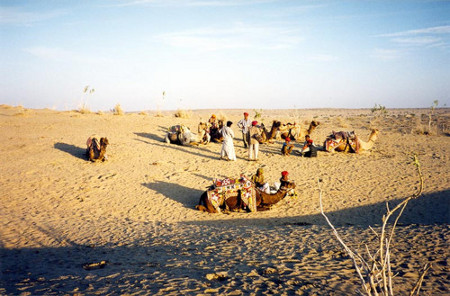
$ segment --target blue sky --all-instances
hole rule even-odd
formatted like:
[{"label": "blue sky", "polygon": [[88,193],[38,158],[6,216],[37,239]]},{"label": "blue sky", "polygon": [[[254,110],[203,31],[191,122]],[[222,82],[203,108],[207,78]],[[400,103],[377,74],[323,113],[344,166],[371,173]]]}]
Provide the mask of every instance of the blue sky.
[{"label": "blue sky", "polygon": [[[14,1],[0,0],[0,76],[0,103],[35,108],[77,109],[84,101],[91,111],[112,109],[118,102],[125,111],[209,108],[213,109],[236,108],[264,109],[283,108],[371,108],[377,103],[389,108],[430,107],[434,100],[439,100],[441,106],[450,104],[450,1],[377,1],[211,0],[110,0],[76,1],[52,0]],[[87,85],[96,90],[92,93],[82,92]]]}]

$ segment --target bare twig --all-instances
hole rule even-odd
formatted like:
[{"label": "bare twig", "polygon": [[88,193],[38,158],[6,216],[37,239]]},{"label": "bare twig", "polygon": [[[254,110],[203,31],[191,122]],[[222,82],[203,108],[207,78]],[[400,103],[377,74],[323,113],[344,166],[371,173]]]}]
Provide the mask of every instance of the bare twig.
[{"label": "bare twig", "polygon": [[416,295],[418,296],[420,291],[420,288],[422,284],[424,278],[429,269],[433,266],[432,265],[427,263],[424,267],[422,271],[416,284],[410,294],[410,296]]},{"label": "bare twig", "polygon": [[[320,184],[321,180],[318,181],[320,208],[322,214],[325,218],[328,224],[332,229],[335,236],[352,260],[357,273],[366,294],[367,295],[378,295],[379,291],[384,295],[393,296],[393,275],[390,260],[390,246],[395,233],[395,228],[409,201],[418,197],[422,194],[424,185],[423,177],[419,161],[415,154],[413,160],[418,172],[420,180],[420,185],[416,193],[408,197],[391,209],[386,202],[387,213],[382,218],[382,224],[380,236],[370,227],[373,233],[378,237],[379,241],[378,250],[372,255],[366,244],[366,252],[371,264],[369,265],[367,261],[359,254],[355,251],[351,250],[344,242],[333,225],[324,212],[322,198],[322,190]],[[413,296],[418,295],[421,286],[426,273],[431,267],[427,264],[424,268],[417,282],[410,295]],[[389,220],[397,211],[398,213],[389,232],[386,230]]]}]

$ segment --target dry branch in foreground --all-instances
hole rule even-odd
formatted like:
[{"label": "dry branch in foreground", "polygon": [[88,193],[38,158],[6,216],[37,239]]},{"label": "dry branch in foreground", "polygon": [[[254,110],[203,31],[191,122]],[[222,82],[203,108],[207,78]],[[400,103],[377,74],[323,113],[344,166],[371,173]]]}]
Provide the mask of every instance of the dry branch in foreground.
[{"label": "dry branch in foreground", "polygon": [[[409,201],[418,197],[422,194],[424,182],[419,160],[416,155],[413,155],[413,162],[417,169],[420,180],[419,188],[416,193],[406,198],[391,210],[389,205],[386,201],[387,212],[382,218],[382,224],[381,233],[377,235],[379,242],[377,252],[371,252],[366,244],[366,256],[361,255],[356,251],[349,248],[342,239],[337,231],[323,210],[321,183],[320,178],[318,181],[320,208],[322,214],[325,218],[328,224],[332,229],[335,236],[352,260],[360,281],[363,288],[363,292],[358,290],[359,294],[364,295],[376,296],[380,295],[393,296],[393,277],[390,260],[391,255],[390,250],[390,246],[395,233],[395,229],[399,219]],[[410,296],[418,295],[426,272],[432,267],[427,263],[421,272],[417,282],[410,292]],[[391,230],[387,232],[386,228],[390,218],[395,218]]]}]

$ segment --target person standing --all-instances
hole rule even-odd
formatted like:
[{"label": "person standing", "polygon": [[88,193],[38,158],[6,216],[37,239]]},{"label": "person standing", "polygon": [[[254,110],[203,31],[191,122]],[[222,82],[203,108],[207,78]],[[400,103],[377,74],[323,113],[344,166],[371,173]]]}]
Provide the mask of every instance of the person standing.
[{"label": "person standing", "polygon": [[244,149],[248,147],[248,138],[247,140],[249,128],[251,125],[251,121],[247,112],[244,112],[244,118],[240,120],[237,124],[238,128],[240,129],[242,133],[242,137],[244,145]]},{"label": "person standing", "polygon": [[258,126],[257,125],[258,121],[252,121],[252,125],[249,129],[248,136],[249,150],[248,155],[249,161],[255,160],[256,161],[258,160],[259,142],[259,140],[261,136],[261,132]]},{"label": "person standing", "polygon": [[220,159],[226,159],[227,156],[228,160],[235,161],[236,159],[235,151],[233,142],[234,134],[233,130],[231,128],[232,122],[228,121],[226,126],[225,126],[221,129],[221,133],[224,139],[222,143],[221,155]]}]

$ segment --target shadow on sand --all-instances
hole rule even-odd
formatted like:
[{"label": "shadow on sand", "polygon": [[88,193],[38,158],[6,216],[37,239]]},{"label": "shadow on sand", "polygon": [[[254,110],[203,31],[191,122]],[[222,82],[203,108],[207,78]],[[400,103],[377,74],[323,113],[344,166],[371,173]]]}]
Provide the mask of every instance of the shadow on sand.
[{"label": "shadow on sand", "polygon": [[157,141],[162,142],[164,141],[164,137],[159,136],[151,133],[133,133],[136,135],[140,137],[146,138]]},{"label": "shadow on sand", "polygon": [[181,203],[184,207],[192,209],[197,205],[201,195],[205,191],[189,188],[178,184],[161,181],[155,181],[157,182],[143,183],[142,185],[163,195],[177,202]]},{"label": "shadow on sand", "polygon": [[[342,269],[351,270],[352,266],[346,258],[330,260],[322,251],[340,255],[341,249],[332,237],[324,241],[323,231],[330,231],[320,215],[313,215],[281,218],[255,219],[256,214],[242,214],[242,219],[194,221],[174,225],[155,222],[140,222],[135,225],[144,236],[131,238],[129,242],[108,242],[98,246],[89,243],[78,244],[61,232],[45,224],[32,226],[55,241],[59,247],[11,248],[0,247],[1,268],[0,294],[9,295],[110,294],[164,294],[170,289],[171,294],[186,294],[195,295],[206,288],[217,289],[218,294],[227,294],[237,283],[244,294],[251,293],[256,289],[267,290],[266,280],[255,283],[254,278],[237,275],[255,270],[260,273],[272,265],[255,265],[255,262],[263,262],[267,255],[267,243],[277,252],[270,255],[270,261],[291,268],[299,268],[300,276],[294,272],[266,274],[267,281],[276,283],[277,290],[295,293],[299,289],[306,293],[320,291],[324,295],[346,295],[345,291],[335,292],[333,287],[323,283],[323,279],[341,274],[341,281],[352,281],[354,287],[358,287],[357,278],[340,273]],[[445,245],[449,219],[450,189],[422,196],[408,205],[400,221],[399,229],[405,236],[399,236],[396,240],[406,240],[412,235],[421,237],[438,232],[433,238],[436,244]],[[350,226],[364,217],[367,224],[378,224],[385,209],[385,203],[379,203],[374,205],[364,206],[327,213],[340,232],[347,232],[351,236],[359,236],[366,232],[362,225]],[[189,207],[196,203],[202,191],[164,182],[142,184],[150,189],[155,190]],[[427,278],[433,277],[433,284],[424,286],[424,293],[438,295],[444,292],[447,284],[446,277],[436,271],[446,268],[445,254],[437,253],[432,249],[427,251],[426,256],[435,256],[441,266],[428,273]],[[226,270],[229,276],[220,281],[208,281],[205,275]],[[84,270],[83,264],[107,261],[103,269]],[[323,267],[319,273],[307,270],[309,265]],[[397,249],[396,252],[408,252],[411,244],[405,243],[407,249]],[[323,225],[304,226],[313,221]],[[306,257],[312,248],[315,252],[313,257]],[[295,259],[294,263],[285,262],[286,257]],[[304,267],[295,267],[299,262],[305,262]],[[298,239],[305,236],[310,238],[305,242]],[[274,235],[285,239],[273,240]],[[416,225],[436,223],[441,225]],[[317,235],[321,240],[315,241]],[[292,281],[298,281],[293,286]]]},{"label": "shadow on sand", "polygon": [[54,144],[54,148],[70,154],[73,156],[83,160],[86,160],[86,150],[85,148],[81,148],[73,145],[60,142]]},{"label": "shadow on sand", "polygon": [[[219,160],[219,155],[220,149],[219,147],[217,153],[211,151],[203,145],[197,146],[184,146],[173,144],[168,144],[164,142],[162,138],[161,138],[156,135],[149,133],[134,133],[138,136],[153,140],[158,141],[158,143],[154,143],[138,139],[136,140],[146,143],[150,145],[157,146],[164,148],[168,148],[172,149],[191,154],[195,156],[212,159],[213,160]],[[205,152],[214,155],[214,156],[207,155],[201,152]],[[207,145],[215,145],[213,142]]]}]

